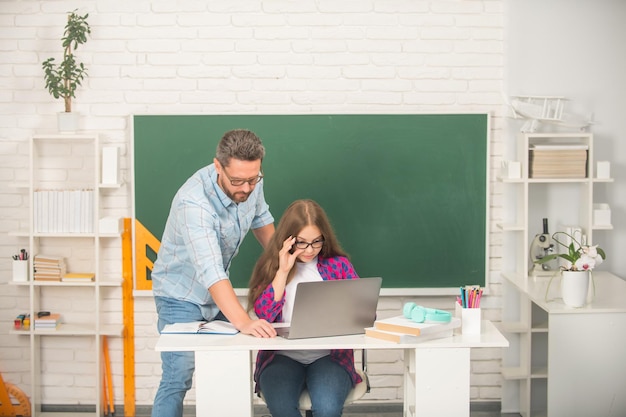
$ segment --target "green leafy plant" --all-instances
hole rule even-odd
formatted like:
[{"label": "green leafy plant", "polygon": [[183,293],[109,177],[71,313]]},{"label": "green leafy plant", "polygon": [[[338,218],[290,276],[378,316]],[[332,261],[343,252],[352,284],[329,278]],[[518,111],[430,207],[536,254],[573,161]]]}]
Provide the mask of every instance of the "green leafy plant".
[{"label": "green leafy plant", "polygon": [[[569,234],[564,232],[555,232],[552,236],[553,240],[560,245],[567,248],[567,253],[551,254],[536,260],[533,262],[540,264],[559,258],[564,259],[569,262],[567,266],[561,266],[561,270],[574,271],[588,271],[592,270],[606,258],[605,252],[598,245],[592,246],[584,245],[575,238]],[[569,239],[569,244],[559,240],[556,235],[563,235]]]},{"label": "green leafy plant", "polygon": [[62,45],[64,49],[63,56],[63,60],[56,66],[54,58],[49,58],[42,63],[45,76],[46,87],[51,95],[56,99],[63,98],[65,107],[65,112],[71,112],[72,100],[75,96],[76,88],[81,85],[84,78],[88,73],[83,63],[77,63],[74,54],[79,45],[84,44],[87,40],[87,35],[91,34],[91,29],[87,21],[88,14],[81,16],[74,11],[68,14],[68,19],[62,39]]}]

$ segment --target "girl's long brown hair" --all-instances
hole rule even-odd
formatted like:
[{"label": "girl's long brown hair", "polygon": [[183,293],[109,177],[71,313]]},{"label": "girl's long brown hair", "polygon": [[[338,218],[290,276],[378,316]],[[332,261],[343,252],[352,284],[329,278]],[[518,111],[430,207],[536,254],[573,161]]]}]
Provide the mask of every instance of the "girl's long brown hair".
[{"label": "girl's long brown hair", "polygon": [[[248,301],[247,308],[249,312],[254,309],[254,303],[274,278],[279,266],[279,254],[284,242],[288,237],[297,235],[305,226],[316,226],[320,231],[324,240],[324,244],[318,256],[326,258],[338,256],[348,256],[341,247],[336,237],[326,213],[317,202],[309,199],[295,200],[283,213],[276,230],[262,254],[256,263],[249,282]],[[296,268],[292,268],[288,276],[287,282],[291,281]]]}]

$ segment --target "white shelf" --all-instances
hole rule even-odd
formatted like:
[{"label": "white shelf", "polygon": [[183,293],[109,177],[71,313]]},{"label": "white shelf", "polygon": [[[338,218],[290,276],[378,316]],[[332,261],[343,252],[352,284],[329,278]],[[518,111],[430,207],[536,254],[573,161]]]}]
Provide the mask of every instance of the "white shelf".
[{"label": "white shelf", "polygon": [[[521,133],[512,142],[521,166],[521,177],[513,179],[502,178],[507,220],[496,225],[503,235],[503,320],[501,328],[510,335],[510,345],[505,362],[514,365],[502,367],[502,390],[508,394],[502,397],[502,409],[508,412],[519,412],[524,416],[553,415],[605,415],[626,409],[626,400],[615,404],[615,410],[610,411],[605,407],[626,390],[626,380],[613,372],[615,364],[623,362],[622,356],[626,348],[626,337],[613,329],[626,327],[626,282],[607,272],[593,271],[597,294],[591,303],[581,308],[572,308],[564,305],[560,297],[559,276],[531,276],[530,247],[536,233],[541,233],[542,219],[547,217],[550,237],[562,225],[575,225],[581,228],[591,244],[599,244],[596,233],[613,230],[613,225],[593,224],[593,204],[598,204],[595,187],[613,183],[613,178],[595,178],[594,137],[588,132],[575,133]],[[587,146],[586,178],[529,178],[530,158],[529,148],[535,143],[566,144],[572,143]]]},{"label": "white shelf", "polygon": [[510,223],[498,223],[497,226],[500,230],[505,231],[524,231],[525,229],[523,225],[515,223],[516,224]]},{"label": "white shelf", "polygon": [[[22,307],[33,318],[37,311],[55,306],[51,312],[61,314],[61,324],[53,330],[33,329],[33,322],[28,330],[10,330],[11,335],[28,336],[30,353],[30,392],[35,393],[32,401],[32,417],[65,415],[67,413],[41,412],[41,403],[54,404],[54,398],[40,398],[41,386],[48,383],[39,372],[45,355],[39,349],[55,349],[58,345],[65,349],[71,349],[74,343],[63,342],[64,338],[94,338],[88,351],[81,347],[81,355],[92,354],[93,372],[90,388],[94,387],[95,397],[90,399],[81,399],[82,403],[94,405],[94,413],[77,413],[72,416],[100,416],[102,405],[102,340],[104,336],[119,337],[123,336],[123,324],[104,324],[102,307],[112,288],[121,287],[123,277],[112,277],[110,271],[104,271],[101,260],[104,240],[120,238],[120,233],[98,233],[98,219],[105,217],[100,206],[100,193],[121,187],[121,184],[100,184],[100,145],[98,134],[84,133],[36,135],[30,140],[30,157],[29,182],[14,185],[28,194],[30,204],[34,203],[35,190],[72,190],[87,189],[93,190],[93,210],[90,215],[94,220],[94,233],[45,233],[35,232],[34,209],[25,210],[25,222],[30,225],[24,230],[17,230],[9,234],[28,240],[28,252],[30,256],[31,280],[24,282],[9,281],[10,285],[21,287],[28,293],[28,304]],[[81,271],[93,271],[97,278],[91,282],[39,281],[32,279],[32,263],[37,255],[42,253],[63,256],[66,260],[68,272]],[[76,311],[69,294],[73,297],[80,297],[81,306]],[[50,175],[50,166],[54,166],[56,170],[66,170],[61,174]],[[68,213],[62,210],[68,206],[59,205],[59,213]],[[60,216],[56,220],[62,223],[68,217]],[[38,342],[42,338],[46,338],[46,344]]]},{"label": "white shelf", "polygon": [[88,233],[44,233],[36,232],[31,235],[36,238],[93,238],[96,236],[94,232]]},{"label": "white shelf", "polygon": [[10,334],[25,336],[31,335],[31,333],[37,336],[67,336],[71,337],[76,336],[94,336],[97,334],[116,337],[121,337],[123,334],[123,325],[113,325],[109,324],[100,326],[99,334],[96,330],[95,324],[85,324],[61,323],[56,329],[46,330],[37,330],[25,329],[19,330],[11,329]]},{"label": "white shelf", "polygon": [[547,183],[554,184],[568,184],[566,183],[582,184],[592,182],[587,178],[568,179],[546,178],[528,178],[526,183],[533,184],[543,184],[541,183],[549,184]]},{"label": "white shelf", "polygon": [[[523,279],[519,276],[508,274],[503,274],[504,278],[526,296],[530,301],[549,314],[568,314],[572,315],[587,314],[626,313],[626,281],[619,278],[609,272],[599,271],[594,271],[592,275],[595,282],[596,294],[591,303],[579,308],[567,307],[559,297],[558,277],[550,283],[550,277],[540,277]],[[546,291],[549,285],[548,297],[546,300]]]},{"label": "white shelf", "polygon": [[[88,282],[78,282],[56,281],[41,281],[36,280],[32,281],[8,281],[8,285],[21,286],[30,286],[30,285],[42,287],[73,287],[88,286],[93,287],[96,285],[96,281]],[[98,282],[99,286],[104,287],[121,287],[122,283],[121,278],[115,280],[111,279],[101,280]]]}]

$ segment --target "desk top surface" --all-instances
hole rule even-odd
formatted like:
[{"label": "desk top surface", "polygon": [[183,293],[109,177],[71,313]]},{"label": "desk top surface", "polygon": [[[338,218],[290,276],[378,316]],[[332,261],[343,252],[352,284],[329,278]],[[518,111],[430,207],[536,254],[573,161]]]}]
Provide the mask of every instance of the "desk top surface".
[{"label": "desk top surface", "polygon": [[[626,281],[608,272],[593,272],[593,279],[595,287],[595,294],[592,298],[591,302],[580,308],[567,307],[561,299],[560,286],[560,277],[555,277],[551,281],[550,277],[532,277],[524,278],[511,274],[504,274],[505,278],[523,292],[536,304],[549,313],[554,314],[588,314],[611,313],[626,313]],[[592,286],[589,294],[594,294]]]},{"label": "desk top surface", "polygon": [[155,351],[201,351],[224,350],[289,350],[346,348],[359,349],[398,349],[457,348],[490,347],[509,347],[509,342],[496,328],[490,321],[483,321],[481,335],[464,335],[455,332],[453,336],[409,343],[397,343],[365,336],[364,334],[355,335],[289,340],[279,337],[264,339],[242,334],[230,335],[164,334],[160,335],[155,347]]}]

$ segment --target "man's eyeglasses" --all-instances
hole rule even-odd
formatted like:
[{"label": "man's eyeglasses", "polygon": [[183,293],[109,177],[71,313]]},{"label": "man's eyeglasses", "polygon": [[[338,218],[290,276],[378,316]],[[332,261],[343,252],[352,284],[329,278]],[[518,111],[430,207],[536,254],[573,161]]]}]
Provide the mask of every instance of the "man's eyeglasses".
[{"label": "man's eyeglasses", "polygon": [[310,246],[315,249],[318,249],[322,247],[324,243],[324,239],[319,239],[321,240],[316,240],[312,242],[298,241],[294,244],[297,249],[305,250]]},{"label": "man's eyeglasses", "polygon": [[247,183],[252,186],[256,185],[258,183],[263,179],[264,175],[262,171],[256,176],[248,179],[244,179],[232,178],[228,175],[224,167],[222,167],[223,172],[230,182],[232,186],[241,186]]}]

